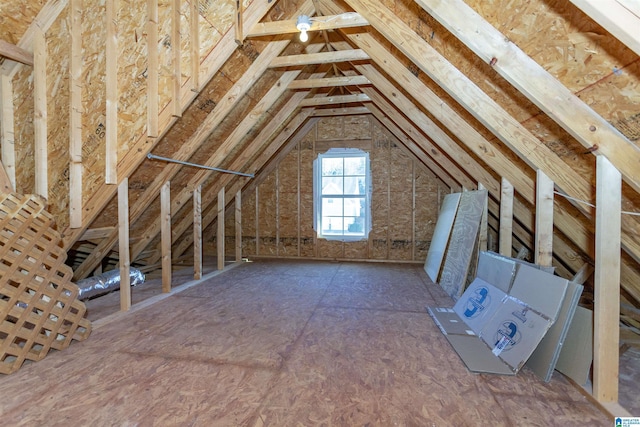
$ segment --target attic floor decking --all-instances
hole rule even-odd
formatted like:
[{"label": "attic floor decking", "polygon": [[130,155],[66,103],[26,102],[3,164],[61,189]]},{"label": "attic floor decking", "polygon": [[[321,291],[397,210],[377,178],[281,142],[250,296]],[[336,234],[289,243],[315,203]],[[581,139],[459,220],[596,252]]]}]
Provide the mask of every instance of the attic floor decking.
[{"label": "attic floor decking", "polygon": [[420,266],[411,265],[262,261],[241,265],[158,302],[98,326],[88,340],[74,343],[65,351],[52,353],[41,362],[29,364],[13,375],[0,378],[2,425],[165,425],[242,426],[340,425],[493,426],[611,425],[611,421],[558,373],[549,384],[544,384],[526,368],[514,377],[469,374],[424,309],[425,304],[444,304],[447,298],[439,288],[430,284]]}]

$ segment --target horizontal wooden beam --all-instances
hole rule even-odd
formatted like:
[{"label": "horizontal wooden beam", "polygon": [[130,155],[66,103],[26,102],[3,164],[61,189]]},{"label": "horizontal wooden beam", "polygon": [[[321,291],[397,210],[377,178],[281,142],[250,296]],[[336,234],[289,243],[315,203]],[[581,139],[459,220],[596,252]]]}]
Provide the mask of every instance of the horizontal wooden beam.
[{"label": "horizontal wooden beam", "polygon": [[[309,31],[319,31],[362,26],[368,25],[368,21],[357,13],[345,13],[338,15],[315,17],[311,17],[311,27]],[[258,23],[247,33],[245,37],[256,37],[273,35],[298,33],[299,31],[296,27],[296,20],[284,20],[282,21],[277,21]]]},{"label": "horizontal wooden beam", "polygon": [[5,41],[0,39],[0,55],[12,60],[28,65],[33,66],[34,59],[33,54],[17,46]]},{"label": "horizontal wooden beam", "polygon": [[369,56],[361,49],[353,49],[353,50],[326,52],[308,54],[281,56],[276,58],[271,62],[270,67],[279,67],[296,66],[342,62],[365,60],[369,60]]},{"label": "horizontal wooden beam", "polygon": [[341,77],[334,77],[321,79],[317,79],[295,80],[289,85],[288,89],[305,89],[325,87],[334,87],[356,85],[363,85],[370,84],[369,80],[364,76],[353,76],[347,77],[343,76]]},{"label": "horizontal wooden beam", "polygon": [[370,98],[366,94],[362,94],[345,95],[331,96],[319,98],[307,98],[301,101],[299,105],[301,107],[338,104],[348,103],[363,102],[370,101]]},{"label": "horizontal wooden beam", "polygon": [[347,115],[354,115],[369,114],[370,110],[366,107],[362,106],[363,107],[355,107],[333,108],[319,108],[314,111],[313,116],[316,117],[328,117]]}]

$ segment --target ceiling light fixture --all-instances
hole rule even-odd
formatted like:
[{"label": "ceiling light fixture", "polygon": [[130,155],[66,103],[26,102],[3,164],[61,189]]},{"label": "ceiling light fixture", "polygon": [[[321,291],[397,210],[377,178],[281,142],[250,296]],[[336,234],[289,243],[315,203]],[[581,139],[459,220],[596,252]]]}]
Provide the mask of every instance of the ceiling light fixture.
[{"label": "ceiling light fixture", "polygon": [[300,36],[300,42],[304,42],[308,41],[308,36],[307,31],[309,31],[311,27],[311,21],[309,17],[305,15],[301,15],[297,18],[296,27],[301,33]]}]

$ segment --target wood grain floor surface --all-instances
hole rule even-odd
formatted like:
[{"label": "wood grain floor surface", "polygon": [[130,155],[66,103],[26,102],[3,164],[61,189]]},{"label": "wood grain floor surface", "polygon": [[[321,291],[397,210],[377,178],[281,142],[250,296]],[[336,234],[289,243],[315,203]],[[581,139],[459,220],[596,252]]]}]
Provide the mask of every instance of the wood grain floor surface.
[{"label": "wood grain floor surface", "polygon": [[53,352],[41,362],[28,364],[15,374],[0,377],[0,426],[471,426],[609,426],[613,423],[557,372],[547,385],[526,368],[514,377],[470,374],[425,311],[425,305],[452,304],[440,288],[430,283],[421,266],[407,265],[286,261],[261,261],[242,265],[143,308],[99,326],[86,341],[72,344],[66,351]]}]

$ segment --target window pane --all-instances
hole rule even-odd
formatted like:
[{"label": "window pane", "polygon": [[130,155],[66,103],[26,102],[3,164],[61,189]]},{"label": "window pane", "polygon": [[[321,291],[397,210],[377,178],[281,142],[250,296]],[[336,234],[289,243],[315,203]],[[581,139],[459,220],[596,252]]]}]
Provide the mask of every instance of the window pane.
[{"label": "window pane", "polygon": [[342,235],[344,231],[343,228],[343,217],[324,217],[323,215],[322,222],[322,234],[327,235]]},{"label": "window pane", "polygon": [[344,177],[344,194],[355,195],[365,195],[365,176],[359,177]]},{"label": "window pane", "polygon": [[343,195],[343,177],[322,177],[322,195]]},{"label": "window pane", "polygon": [[361,215],[363,203],[363,199],[359,198],[345,198],[344,201],[344,215],[347,216],[357,217]]},{"label": "window pane", "polygon": [[344,160],[344,168],[345,170],[344,175],[364,175],[366,170],[365,165],[365,157],[346,157]]},{"label": "window pane", "polygon": [[343,199],[339,198],[322,198],[322,217],[337,216],[343,216]]},{"label": "window pane", "polygon": [[330,176],[343,175],[343,158],[333,158],[330,157],[322,159],[322,176]]},{"label": "window pane", "polygon": [[347,235],[353,235],[355,236],[364,235],[364,218],[344,217],[344,225]]}]

